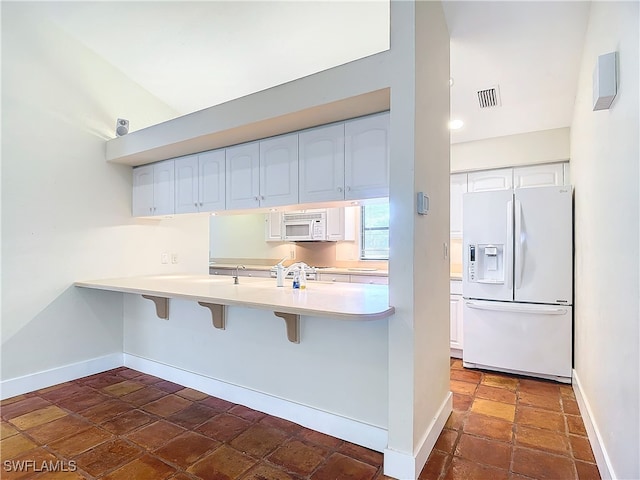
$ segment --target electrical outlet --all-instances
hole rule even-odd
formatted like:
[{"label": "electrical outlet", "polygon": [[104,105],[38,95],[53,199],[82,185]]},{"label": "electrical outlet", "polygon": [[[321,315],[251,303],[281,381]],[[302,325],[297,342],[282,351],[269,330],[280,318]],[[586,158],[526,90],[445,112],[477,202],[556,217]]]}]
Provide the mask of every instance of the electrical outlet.
[{"label": "electrical outlet", "polygon": [[164,264],[168,264],[169,260],[169,256],[168,253],[162,253],[161,256],[161,263]]},{"label": "electrical outlet", "polygon": [[295,247],[291,247],[290,250],[290,259],[295,259],[296,257]]},{"label": "electrical outlet", "polygon": [[171,256],[171,263],[173,264],[177,264],[178,262],[178,254],[176,253],[172,253]]}]

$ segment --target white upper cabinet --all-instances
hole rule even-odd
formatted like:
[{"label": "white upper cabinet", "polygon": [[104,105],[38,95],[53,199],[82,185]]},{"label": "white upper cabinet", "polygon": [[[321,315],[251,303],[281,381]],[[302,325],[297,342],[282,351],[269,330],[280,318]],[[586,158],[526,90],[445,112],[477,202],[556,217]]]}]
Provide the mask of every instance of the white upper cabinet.
[{"label": "white upper cabinet", "polygon": [[259,189],[260,185],[259,152],[259,142],[246,143],[232,147],[226,149],[226,209],[256,208],[260,206]]},{"label": "white upper cabinet", "polygon": [[474,192],[500,190],[505,190],[512,189],[513,185],[513,168],[505,168],[503,169],[499,169],[471,172],[468,175],[468,192]]},{"label": "white upper cabinet", "polygon": [[375,115],[345,122],[345,200],[355,200],[371,198],[389,197],[389,115],[387,111],[386,113]]},{"label": "white upper cabinet", "polygon": [[259,177],[260,207],[268,207],[298,204],[298,133],[275,137],[259,142],[259,167],[260,173]]},{"label": "white upper cabinet", "polygon": [[562,186],[564,183],[564,171],[563,164],[559,163],[555,164],[550,164],[536,165],[521,167],[514,167],[513,171],[514,185],[515,188],[523,188],[547,186]]},{"label": "white upper cabinet", "polygon": [[467,192],[467,173],[458,173],[450,175],[450,232],[452,236],[461,237],[462,235],[462,206],[463,194]]},{"label": "white upper cabinet", "polygon": [[176,214],[215,211],[225,209],[225,151],[222,149],[175,159],[175,210]]},{"label": "white upper cabinet", "polygon": [[563,166],[563,172],[564,176],[563,183],[565,185],[571,185],[570,172],[570,162],[566,162],[562,164]]},{"label": "white upper cabinet", "polygon": [[300,203],[304,203],[343,200],[344,196],[344,123],[316,128],[299,133],[299,197]]},{"label": "white upper cabinet", "polygon": [[208,212],[225,209],[225,193],[226,187],[225,183],[226,161],[225,149],[223,149],[208,152],[198,155],[199,164],[198,169],[199,174],[198,191],[199,192],[198,205],[200,212]]},{"label": "white upper cabinet", "polygon": [[282,222],[282,212],[270,212],[265,215],[265,241],[283,241]]},{"label": "white upper cabinet", "polygon": [[174,214],[174,159],[165,161],[133,169],[133,185],[132,212],[133,216],[168,215]]}]

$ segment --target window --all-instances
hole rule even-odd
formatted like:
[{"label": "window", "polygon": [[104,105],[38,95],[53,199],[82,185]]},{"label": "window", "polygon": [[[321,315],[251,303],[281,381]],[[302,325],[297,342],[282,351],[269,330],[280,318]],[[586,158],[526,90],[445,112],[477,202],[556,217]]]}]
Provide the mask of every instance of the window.
[{"label": "window", "polygon": [[363,260],[387,260],[389,256],[389,203],[375,204],[361,207],[361,247],[360,258]]}]

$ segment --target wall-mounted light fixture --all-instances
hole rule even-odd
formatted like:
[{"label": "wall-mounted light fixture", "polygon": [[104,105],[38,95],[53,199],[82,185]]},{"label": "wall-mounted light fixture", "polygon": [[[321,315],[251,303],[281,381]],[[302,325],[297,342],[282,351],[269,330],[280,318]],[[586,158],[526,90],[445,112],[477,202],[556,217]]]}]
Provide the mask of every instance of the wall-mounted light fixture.
[{"label": "wall-mounted light fixture", "polygon": [[593,74],[593,111],[609,109],[617,93],[617,52],[612,52],[598,56],[595,68]]}]

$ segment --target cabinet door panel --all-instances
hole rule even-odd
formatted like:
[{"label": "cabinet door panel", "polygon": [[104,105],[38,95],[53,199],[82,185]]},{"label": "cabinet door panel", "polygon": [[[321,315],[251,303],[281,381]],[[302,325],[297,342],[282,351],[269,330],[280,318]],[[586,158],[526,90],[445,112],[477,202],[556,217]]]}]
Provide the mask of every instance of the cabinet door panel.
[{"label": "cabinet door panel", "polygon": [[523,188],[547,186],[563,186],[564,173],[562,164],[548,164],[546,165],[537,165],[522,167],[518,167],[514,168],[514,188]]},{"label": "cabinet door panel", "polygon": [[467,173],[459,173],[457,174],[452,174],[450,178],[450,230],[451,236],[457,238],[462,236],[462,217],[463,213],[462,208],[462,204],[463,194],[467,192]]},{"label": "cabinet door panel", "polygon": [[233,147],[227,148],[225,152],[226,160],[226,209],[255,208],[259,206],[259,145],[257,141],[249,144],[244,144]]},{"label": "cabinet door panel", "polygon": [[298,203],[298,134],[289,134],[260,142],[260,205],[264,207],[283,205],[292,205]]},{"label": "cabinet door panel", "polygon": [[282,228],[282,212],[271,212],[265,215],[265,241],[283,241]]},{"label": "cabinet door panel", "polygon": [[170,160],[157,163],[153,165],[154,183],[154,215],[171,215],[175,213],[175,202],[174,193],[175,189],[174,174],[174,160]]},{"label": "cabinet door panel", "polygon": [[473,192],[503,190],[511,189],[513,185],[513,168],[506,168],[504,169],[500,169],[472,172],[468,174],[468,191]]},{"label": "cabinet door panel", "polygon": [[226,159],[224,150],[215,150],[199,155],[199,211],[208,212],[225,209],[225,165]]},{"label": "cabinet door panel", "polygon": [[198,212],[198,155],[179,158],[175,160],[175,214]]},{"label": "cabinet door panel", "polygon": [[133,168],[133,185],[132,208],[132,216],[147,216],[153,214],[153,164],[140,167]]},{"label": "cabinet door panel", "polygon": [[341,124],[318,128],[299,133],[299,189],[300,203],[340,200],[344,200],[344,124]]},{"label": "cabinet door panel", "polygon": [[345,200],[388,197],[389,191],[389,114],[385,113],[345,122]]}]

